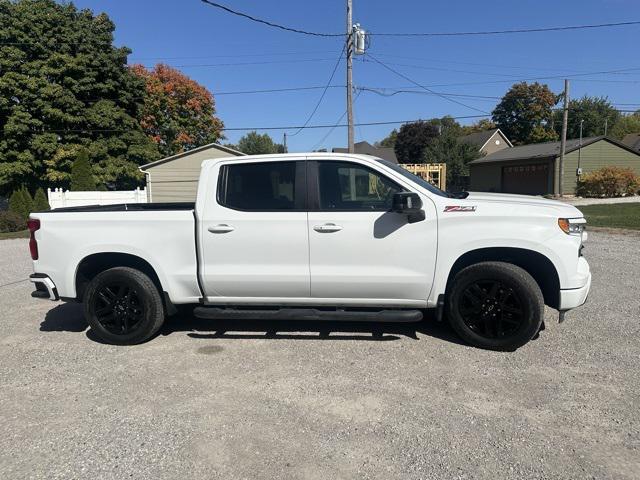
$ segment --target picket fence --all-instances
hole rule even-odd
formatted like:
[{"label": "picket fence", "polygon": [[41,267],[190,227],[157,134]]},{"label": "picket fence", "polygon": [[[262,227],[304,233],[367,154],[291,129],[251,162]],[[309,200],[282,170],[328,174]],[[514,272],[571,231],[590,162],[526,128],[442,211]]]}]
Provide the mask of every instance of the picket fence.
[{"label": "picket fence", "polygon": [[52,209],[65,207],[95,205],[104,205],[126,203],[148,203],[146,188],[141,189],[139,188],[129,191],[65,191],[59,188],[51,189],[47,190],[49,204]]}]

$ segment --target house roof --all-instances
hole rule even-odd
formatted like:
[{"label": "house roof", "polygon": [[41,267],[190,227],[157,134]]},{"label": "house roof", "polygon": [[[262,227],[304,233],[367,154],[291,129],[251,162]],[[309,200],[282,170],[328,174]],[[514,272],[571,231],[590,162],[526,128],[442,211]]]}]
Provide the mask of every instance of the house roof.
[{"label": "house roof", "polygon": [[[392,162],[397,164],[397,158],[393,148],[383,147],[376,147],[365,141],[354,143],[354,153],[359,154],[363,154],[375,156]],[[348,148],[337,147],[332,149],[332,153],[348,153]]]},{"label": "house roof", "polygon": [[181,158],[188,155],[209,149],[215,148],[231,155],[238,156],[245,156],[246,154],[228,147],[215,143],[211,143],[206,145],[189,150],[143,165],[138,168],[143,172],[149,168]]},{"label": "house roof", "polygon": [[622,143],[635,150],[640,151],[640,133],[632,133],[624,136],[622,140]]},{"label": "house roof", "polygon": [[470,144],[476,146],[480,151],[497,132],[502,137],[511,148],[513,146],[507,137],[503,134],[499,128],[494,129],[481,131],[460,137],[458,140],[462,143]]},{"label": "house roof", "polygon": [[[524,145],[498,151],[484,157],[474,160],[469,164],[478,164],[540,158],[545,158],[556,157],[560,155],[560,151],[561,141]],[[640,155],[640,151],[635,151],[628,146],[618,141],[608,137],[602,136],[582,138],[582,147],[586,146],[601,140],[604,140],[624,149]],[[569,153],[576,150],[580,147],[580,139],[571,139],[566,141],[566,148],[565,152]]]}]

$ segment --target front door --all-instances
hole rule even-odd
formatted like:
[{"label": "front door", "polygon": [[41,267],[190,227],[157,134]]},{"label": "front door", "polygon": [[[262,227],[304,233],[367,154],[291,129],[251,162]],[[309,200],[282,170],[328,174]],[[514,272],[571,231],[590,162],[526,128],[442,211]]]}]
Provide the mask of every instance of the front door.
[{"label": "front door", "polygon": [[240,158],[218,165],[210,177],[218,180],[216,185],[210,186],[200,222],[201,262],[201,278],[207,301],[211,303],[249,303],[260,304],[277,303],[284,298],[308,299],[310,291],[308,243],[304,161],[281,161],[243,162]]},{"label": "front door", "polygon": [[348,161],[320,160],[309,164],[309,189],[317,193],[310,196],[309,227],[311,294],[314,298],[337,299],[336,304],[370,305],[425,306],[432,284],[435,265],[437,241],[437,221],[433,204],[427,197],[421,194],[427,219],[409,224],[407,216],[390,211],[394,193],[408,190],[399,179],[392,179],[374,168]]}]

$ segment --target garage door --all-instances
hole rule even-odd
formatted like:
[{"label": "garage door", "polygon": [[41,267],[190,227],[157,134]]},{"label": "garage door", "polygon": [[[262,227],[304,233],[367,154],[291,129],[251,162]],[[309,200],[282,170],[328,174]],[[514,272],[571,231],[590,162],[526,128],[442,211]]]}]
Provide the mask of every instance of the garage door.
[{"label": "garage door", "polygon": [[539,195],[549,193],[549,168],[548,164],[531,164],[527,165],[523,165],[503,167],[502,176],[502,192],[507,193]]}]

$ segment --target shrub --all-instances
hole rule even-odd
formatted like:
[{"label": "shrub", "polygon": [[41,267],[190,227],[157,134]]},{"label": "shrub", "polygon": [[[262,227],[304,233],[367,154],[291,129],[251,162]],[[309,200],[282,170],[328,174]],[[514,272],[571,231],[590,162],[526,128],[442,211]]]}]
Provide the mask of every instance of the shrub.
[{"label": "shrub", "polygon": [[71,173],[71,183],[70,187],[71,191],[92,191],[96,190],[96,183],[93,174],[87,151],[83,149],[79,152],[77,157],[72,166]]},{"label": "shrub", "polygon": [[51,209],[46,195],[42,188],[38,188],[34,196],[33,211],[47,211]]},{"label": "shrub", "polygon": [[0,211],[0,233],[4,233],[21,231],[26,229],[26,220],[19,214],[15,212],[9,211]]},{"label": "shrub", "polygon": [[13,192],[9,200],[9,210],[19,215],[26,220],[33,208],[33,200],[30,194],[26,188],[23,187]]},{"label": "shrub", "polygon": [[625,168],[612,166],[610,167],[605,167],[582,176],[577,186],[576,192],[579,196],[588,197],[617,197],[629,195],[633,195],[637,192],[640,185],[640,181],[631,168]]}]

